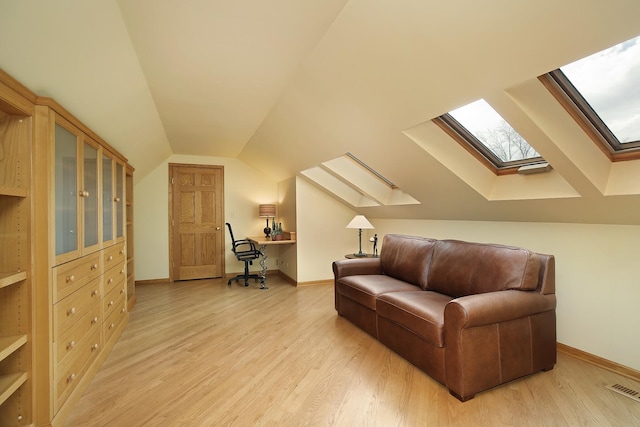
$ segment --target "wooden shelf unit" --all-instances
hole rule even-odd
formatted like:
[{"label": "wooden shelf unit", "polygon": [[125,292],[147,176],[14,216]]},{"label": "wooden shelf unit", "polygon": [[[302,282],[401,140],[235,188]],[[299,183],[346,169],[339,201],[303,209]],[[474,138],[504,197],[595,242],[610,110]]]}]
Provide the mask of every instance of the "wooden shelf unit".
[{"label": "wooden shelf unit", "polygon": [[31,173],[33,138],[33,122],[35,95],[0,69],[0,159],[0,254],[0,426],[22,426],[32,424],[34,410],[33,383],[33,305],[32,300],[34,289],[32,277],[32,217],[33,207]]}]

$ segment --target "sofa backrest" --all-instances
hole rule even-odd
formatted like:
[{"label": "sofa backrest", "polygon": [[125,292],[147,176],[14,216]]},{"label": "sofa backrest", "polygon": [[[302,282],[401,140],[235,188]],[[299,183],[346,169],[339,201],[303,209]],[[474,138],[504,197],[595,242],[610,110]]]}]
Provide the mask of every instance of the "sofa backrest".
[{"label": "sofa backrest", "polygon": [[427,280],[428,284],[427,290],[439,292],[454,297],[511,289],[526,290],[537,290],[539,281],[541,261],[540,255],[523,248],[491,244],[484,244],[458,241],[454,240],[441,240],[436,243],[434,248]]},{"label": "sofa backrest", "polygon": [[427,290],[427,278],[433,250],[436,240],[417,236],[408,236],[396,234],[386,234],[383,239],[380,255],[381,268],[384,274],[417,286],[424,290]]}]

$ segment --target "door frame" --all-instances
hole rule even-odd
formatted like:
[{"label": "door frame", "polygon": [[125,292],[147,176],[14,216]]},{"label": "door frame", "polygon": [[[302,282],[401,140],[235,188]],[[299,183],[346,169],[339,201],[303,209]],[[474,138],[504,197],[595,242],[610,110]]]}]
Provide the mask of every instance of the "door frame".
[{"label": "door frame", "polygon": [[222,194],[220,198],[222,217],[222,224],[221,228],[222,236],[222,249],[220,253],[221,260],[221,277],[223,280],[226,276],[226,247],[225,242],[226,240],[224,226],[225,222],[224,213],[224,202],[225,196],[224,191],[224,165],[218,165],[194,164],[182,163],[168,163],[168,191],[169,201],[168,206],[169,250],[169,281],[174,282],[173,262],[174,258],[173,242],[174,240],[172,223],[173,221],[173,204],[172,173],[174,168],[186,167],[193,168],[218,169],[222,171]]}]

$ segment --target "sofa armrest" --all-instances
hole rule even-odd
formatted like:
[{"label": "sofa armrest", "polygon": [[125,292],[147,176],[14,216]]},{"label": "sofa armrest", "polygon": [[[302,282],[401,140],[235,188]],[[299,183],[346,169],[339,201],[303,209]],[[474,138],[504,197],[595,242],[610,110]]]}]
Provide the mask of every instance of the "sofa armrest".
[{"label": "sofa armrest", "polygon": [[335,261],[333,263],[333,269],[335,280],[343,277],[355,275],[377,275],[382,274],[382,269],[381,267],[380,258],[357,258],[355,259],[347,259]]},{"label": "sofa armrest", "polygon": [[555,315],[556,299],[555,294],[543,295],[534,291],[507,290],[472,295],[454,299],[445,306],[444,327],[446,384],[452,394],[464,402],[479,392],[509,381],[538,371],[551,369],[556,362],[556,324]]},{"label": "sofa armrest", "polygon": [[460,329],[493,324],[521,318],[556,309],[556,299],[555,294],[543,295],[533,291],[507,290],[505,291],[491,292],[471,295],[455,299],[448,303],[445,309],[445,328],[451,328]]}]

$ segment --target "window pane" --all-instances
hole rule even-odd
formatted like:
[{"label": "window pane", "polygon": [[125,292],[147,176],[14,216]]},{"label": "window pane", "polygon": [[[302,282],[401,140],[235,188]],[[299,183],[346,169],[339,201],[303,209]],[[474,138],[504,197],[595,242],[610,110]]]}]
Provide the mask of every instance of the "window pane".
[{"label": "window pane", "polygon": [[639,36],[560,68],[566,76],[616,137],[621,144],[640,141],[640,36]]},{"label": "window pane", "polygon": [[503,162],[507,162],[535,158],[541,156],[485,101],[481,99],[472,103],[449,112],[451,116],[463,126],[495,155],[499,159]]}]

